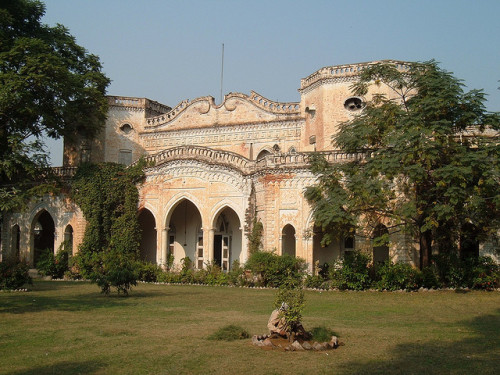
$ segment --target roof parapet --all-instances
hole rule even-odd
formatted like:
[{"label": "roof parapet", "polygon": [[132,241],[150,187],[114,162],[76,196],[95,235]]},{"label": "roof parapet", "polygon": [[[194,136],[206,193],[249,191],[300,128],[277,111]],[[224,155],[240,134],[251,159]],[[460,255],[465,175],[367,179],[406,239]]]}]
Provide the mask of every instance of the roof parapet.
[{"label": "roof parapet", "polygon": [[324,67],[305,78],[301,79],[301,88],[297,91],[301,92],[317,82],[328,79],[337,78],[350,78],[358,76],[362,70],[367,68],[367,67],[382,63],[389,64],[394,64],[398,70],[405,71],[409,69],[409,62],[393,60],[383,60],[377,61],[363,63],[339,65]]}]

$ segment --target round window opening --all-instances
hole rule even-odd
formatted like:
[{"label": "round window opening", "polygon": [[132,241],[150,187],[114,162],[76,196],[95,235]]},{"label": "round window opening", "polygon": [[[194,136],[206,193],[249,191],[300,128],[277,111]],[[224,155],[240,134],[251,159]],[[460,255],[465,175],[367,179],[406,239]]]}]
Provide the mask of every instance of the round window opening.
[{"label": "round window opening", "polygon": [[128,134],[133,130],[132,126],[130,124],[126,123],[127,124],[123,124],[120,128],[120,129],[123,133]]},{"label": "round window opening", "polygon": [[348,98],[344,103],[344,108],[350,111],[357,111],[362,109],[365,105],[365,104],[361,98],[357,97],[350,97],[352,98]]}]

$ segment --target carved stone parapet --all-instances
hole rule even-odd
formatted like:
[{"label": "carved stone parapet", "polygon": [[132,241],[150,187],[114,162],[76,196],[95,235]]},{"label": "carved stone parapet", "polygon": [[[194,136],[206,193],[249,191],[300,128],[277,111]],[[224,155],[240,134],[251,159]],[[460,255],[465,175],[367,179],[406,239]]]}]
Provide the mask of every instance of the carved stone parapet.
[{"label": "carved stone parapet", "polygon": [[[309,165],[310,159],[313,153],[283,153],[268,155],[261,159],[257,160],[250,160],[238,154],[229,151],[217,150],[200,146],[187,145],[170,148],[162,151],[156,154],[146,157],[146,163],[152,168],[156,168],[167,163],[179,160],[194,160],[201,161],[207,164],[227,167],[238,171],[243,175],[249,175],[261,171],[279,171],[297,169],[307,170]],[[369,153],[357,153],[349,154],[338,151],[333,151],[329,152],[321,152],[329,162],[338,162],[365,158]]]},{"label": "carved stone parapet", "polygon": [[266,98],[259,94],[252,90],[249,99],[253,100],[256,105],[261,108],[270,111],[274,113],[281,113],[300,114],[300,107],[299,103],[293,102],[276,102]]},{"label": "carved stone parapet", "polygon": [[235,100],[239,99],[247,102],[267,112],[278,115],[280,114],[295,115],[300,115],[300,103],[290,102],[283,103],[270,100],[252,91],[250,96],[240,93],[230,93],[224,97],[222,105],[216,106],[214,97],[208,96],[198,98],[191,101],[187,100],[182,101],[169,112],[153,117],[147,119],[146,130],[154,130],[161,126],[165,125],[171,122],[188,109],[193,106],[203,104],[202,109],[198,109],[200,114],[205,114],[209,112],[211,108],[218,109],[224,108],[227,111],[234,111],[236,108]]},{"label": "carved stone parapet", "polygon": [[322,68],[314,73],[303,79],[301,79],[301,86],[299,90],[301,93],[315,83],[321,81],[334,78],[342,78],[355,77],[359,76],[360,72],[370,66],[382,63],[394,64],[397,69],[401,71],[406,71],[410,68],[407,62],[392,60],[382,60],[373,62],[354,64],[331,66]]}]

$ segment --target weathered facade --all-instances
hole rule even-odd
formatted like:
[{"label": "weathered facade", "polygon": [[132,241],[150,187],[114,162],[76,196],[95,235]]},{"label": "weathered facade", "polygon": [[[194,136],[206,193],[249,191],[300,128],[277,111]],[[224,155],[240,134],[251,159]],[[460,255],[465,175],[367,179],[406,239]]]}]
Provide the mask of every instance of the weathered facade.
[{"label": "weathered facade", "polygon": [[[190,101],[184,101],[172,108],[144,98],[109,97],[110,108],[105,128],[98,140],[65,145],[63,173],[68,173],[82,161],[132,163],[144,156],[149,162],[145,182],[140,188],[139,220],[142,230],[141,254],[144,259],[163,265],[171,253],[177,265],[183,257],[189,256],[198,268],[213,260],[227,270],[235,260],[245,262],[248,256],[248,230],[254,215],[263,223],[263,248],[304,258],[311,268],[340,257],[346,250],[363,249],[371,252],[375,261],[390,259],[417,264],[419,250],[413,242],[399,234],[391,234],[391,246],[373,248],[370,239],[374,232],[343,239],[326,247],[320,245],[321,234],[314,225],[310,207],[303,194],[305,188],[315,183],[315,178],[307,168],[308,159],[312,151],[323,152],[331,162],[340,162],[357,156],[336,151],[331,144],[331,138],[338,128],[338,124],[351,118],[372,95],[372,90],[363,98],[353,96],[349,88],[361,69],[372,63],[325,67],[300,81],[300,102],[288,103],[274,102],[254,92],[250,94],[229,93],[218,106],[212,97],[203,97]],[[27,212],[10,214],[2,225],[2,249],[34,262],[37,247],[52,243],[55,252],[64,240],[72,241],[75,252],[82,240],[85,227],[84,215],[66,198],[61,196],[32,203]],[[399,69],[407,69],[406,63],[393,61]],[[383,222],[374,231],[387,230]]]}]

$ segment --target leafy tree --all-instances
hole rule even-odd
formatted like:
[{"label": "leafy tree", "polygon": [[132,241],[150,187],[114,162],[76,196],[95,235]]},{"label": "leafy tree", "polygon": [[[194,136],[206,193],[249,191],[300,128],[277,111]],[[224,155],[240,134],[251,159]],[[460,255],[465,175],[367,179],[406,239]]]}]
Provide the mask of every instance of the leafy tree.
[{"label": "leafy tree", "polygon": [[60,25],[53,27],[40,23],[46,7],[39,1],[30,0],[0,0],[0,212],[18,207],[32,195],[46,192],[47,185],[34,185],[32,181],[47,177],[48,161],[41,138],[47,136],[56,139],[63,136],[68,138],[77,135],[92,138],[99,132],[104,123],[107,110],[107,100],[104,93],[110,81],[101,71],[101,65],[97,56],[88,53],[83,47],[79,46],[64,26]]},{"label": "leafy tree", "polygon": [[[354,228],[361,233],[363,228],[374,228],[381,221],[389,222],[393,231],[401,229],[415,237],[420,245],[420,267],[429,265],[433,244],[438,244],[440,251],[448,250],[465,238],[480,240],[495,232],[500,223],[500,177],[499,114],[485,111],[485,94],[479,90],[464,92],[462,82],[432,62],[413,63],[404,71],[391,64],[381,63],[368,67],[361,72],[359,80],[352,86],[353,94],[370,98],[361,112],[351,120],[341,124],[332,141],[337,148],[347,153],[357,153],[362,156],[344,163],[330,164],[320,155],[315,156],[311,164],[312,171],[318,176],[318,184],[307,189],[306,196],[313,206],[315,222],[327,233],[322,242],[330,243],[335,235],[346,235]],[[374,93],[372,88],[383,87],[389,95]],[[387,241],[387,236],[375,240]]]},{"label": "leafy tree", "polygon": [[112,163],[101,164],[84,164],[78,170],[72,183],[72,196],[76,204],[81,208],[87,222],[83,241],[76,257],[76,262],[83,276],[89,278],[100,286],[103,292],[109,294],[111,287],[115,287],[119,293],[127,294],[131,286],[135,285],[138,275],[137,261],[140,243],[140,229],[137,217],[137,206],[139,197],[136,184],[144,179],[143,163],[139,163],[126,169],[123,165]]}]

